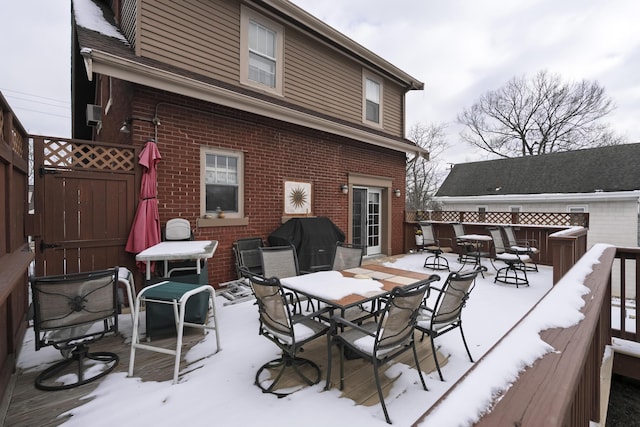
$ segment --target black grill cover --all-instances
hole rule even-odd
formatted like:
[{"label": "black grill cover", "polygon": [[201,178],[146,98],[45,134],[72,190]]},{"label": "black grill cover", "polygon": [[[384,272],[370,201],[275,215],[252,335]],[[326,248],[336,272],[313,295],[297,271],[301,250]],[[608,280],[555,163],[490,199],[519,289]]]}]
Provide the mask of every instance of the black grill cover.
[{"label": "black grill cover", "polygon": [[307,217],[290,219],[271,233],[268,238],[269,246],[285,246],[291,244],[295,246],[298,258],[299,267],[300,271],[312,271],[329,269],[331,265],[336,242],[344,242],[345,234],[327,217]]}]

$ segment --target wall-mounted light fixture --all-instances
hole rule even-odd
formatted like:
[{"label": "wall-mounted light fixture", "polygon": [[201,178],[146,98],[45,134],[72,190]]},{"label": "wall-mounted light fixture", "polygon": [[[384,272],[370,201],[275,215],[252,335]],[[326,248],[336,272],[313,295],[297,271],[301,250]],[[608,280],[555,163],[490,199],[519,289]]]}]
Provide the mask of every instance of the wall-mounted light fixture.
[{"label": "wall-mounted light fixture", "polygon": [[152,123],[156,127],[160,125],[161,124],[157,117],[151,118],[146,118],[138,117],[132,116],[134,117],[127,118],[123,123],[120,129],[120,132],[125,133],[130,133],[131,128],[130,130],[131,123],[135,120],[144,121]]},{"label": "wall-mounted light fixture", "polygon": [[397,188],[394,190],[394,194],[396,197],[400,197],[401,195],[401,190]]},{"label": "wall-mounted light fixture", "polygon": [[349,191],[348,186],[347,184],[342,184],[340,188],[343,194],[348,194]]}]

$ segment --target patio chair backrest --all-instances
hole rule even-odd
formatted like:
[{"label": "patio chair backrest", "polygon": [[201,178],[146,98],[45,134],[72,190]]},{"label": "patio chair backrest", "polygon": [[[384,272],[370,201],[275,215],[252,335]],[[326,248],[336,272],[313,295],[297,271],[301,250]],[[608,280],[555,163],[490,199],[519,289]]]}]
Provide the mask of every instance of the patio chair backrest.
[{"label": "patio chair backrest", "polygon": [[273,334],[277,336],[281,336],[286,340],[292,342],[295,338],[290,322],[291,314],[288,304],[286,302],[282,288],[279,279],[275,277],[267,278],[257,275],[250,274],[249,277],[252,289],[257,301],[261,326],[267,329]]},{"label": "patio chair backrest", "polygon": [[293,245],[287,246],[263,247],[259,248],[261,259],[263,272],[263,276],[268,278],[275,277],[280,278],[291,277],[299,275],[299,270],[296,251]]},{"label": "patio chair backrest", "polygon": [[435,245],[436,243],[435,235],[433,231],[433,225],[430,223],[420,223],[423,239],[423,245],[427,246],[428,245]]},{"label": "patio chair backrest", "polygon": [[454,231],[454,235],[457,237],[462,236],[466,234],[464,229],[464,225],[461,223],[454,223],[450,224],[452,225]]},{"label": "patio chair backrest", "polygon": [[508,248],[505,244],[504,238],[500,229],[496,227],[489,227],[488,230],[492,238],[495,251],[496,255],[508,252]]},{"label": "patio chair backrest", "polygon": [[473,288],[476,278],[480,270],[474,270],[469,272],[463,273],[454,272],[450,273],[437,297],[434,307],[434,314],[431,318],[432,323],[432,327],[437,328],[437,324],[448,324],[453,322],[460,318],[462,310],[465,305],[470,293]]},{"label": "patio chair backrest", "polygon": [[233,249],[238,278],[242,277],[240,270],[244,268],[255,274],[262,274],[262,263],[259,248],[264,246],[264,243],[262,239],[258,237],[246,238],[235,241],[232,246],[232,251]]},{"label": "patio chair backrest", "polygon": [[508,241],[509,246],[518,246],[518,243],[514,232],[512,227],[510,226],[503,226],[502,229],[503,229]]},{"label": "patio chair backrest", "polygon": [[[91,272],[30,278],[34,311],[34,330],[36,337],[36,351],[42,347],[51,345],[57,348],[67,346],[70,341],[87,339],[95,340],[110,332],[118,332],[118,301],[117,297],[118,279],[118,268],[110,269]],[[88,326],[103,320],[102,328],[95,328],[88,330]],[[47,333],[51,331],[59,331],[62,333]],[[78,328],[87,325],[86,329]]]},{"label": "patio chair backrest", "polygon": [[364,250],[362,247],[353,245],[345,244],[337,241],[331,269],[338,271],[361,266]]},{"label": "patio chair backrest", "polygon": [[398,286],[393,289],[383,312],[379,318],[374,351],[376,355],[389,351],[406,344],[411,341],[421,303],[432,280],[428,279],[405,286]]},{"label": "patio chair backrest", "polygon": [[174,218],[168,220],[165,226],[165,232],[164,236],[165,240],[172,241],[193,240],[193,234],[188,220],[183,218]]}]

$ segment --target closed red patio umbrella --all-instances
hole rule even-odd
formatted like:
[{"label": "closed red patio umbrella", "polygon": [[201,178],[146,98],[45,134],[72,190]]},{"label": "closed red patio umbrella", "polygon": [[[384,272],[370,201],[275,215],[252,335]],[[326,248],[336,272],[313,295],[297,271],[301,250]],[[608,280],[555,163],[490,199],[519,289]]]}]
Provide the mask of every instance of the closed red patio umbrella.
[{"label": "closed red patio umbrella", "polygon": [[[157,163],[159,163],[161,156],[156,143],[152,140],[148,140],[139,155],[139,164],[143,167],[143,171],[139,198],[140,198],[136,213],[125,248],[126,252],[138,253],[160,242],[161,240],[157,193]],[[144,271],[144,263],[140,263],[139,267]]]}]

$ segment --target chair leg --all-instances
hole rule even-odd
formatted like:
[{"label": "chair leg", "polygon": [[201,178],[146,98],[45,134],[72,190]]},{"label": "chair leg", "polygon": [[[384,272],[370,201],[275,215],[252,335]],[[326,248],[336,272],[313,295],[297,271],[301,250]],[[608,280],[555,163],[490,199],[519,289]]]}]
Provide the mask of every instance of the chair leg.
[{"label": "chair leg", "polygon": [[[59,362],[51,366],[39,374],[35,380],[35,387],[41,390],[48,391],[68,389],[88,383],[103,377],[112,371],[119,364],[119,355],[109,352],[97,352],[89,353],[89,347],[85,344],[81,344],[72,350],[70,357]],[[75,365],[74,373],[77,377],[76,381],[72,383],[57,383],[56,379],[63,374],[66,369],[71,367],[71,365]],[[84,361],[88,359],[104,364],[105,368],[99,371],[85,371]],[[88,377],[85,372],[89,372]],[[67,373],[71,373],[70,369]]]},{"label": "chair leg", "polygon": [[327,346],[328,350],[327,359],[327,370],[325,386],[325,390],[329,390],[330,388],[331,381],[332,361],[332,349],[331,330],[327,335]]},{"label": "chair leg", "polygon": [[415,344],[415,340],[412,346],[416,368],[418,371],[419,376],[424,390],[428,392],[428,389],[425,381],[420,367],[419,362],[417,351]]},{"label": "chair leg", "polygon": [[460,330],[463,342],[464,345],[468,355],[471,362],[474,363],[474,361],[471,354],[465,338],[465,336],[462,328],[461,321],[458,327],[459,327]]},{"label": "chair leg", "polygon": [[438,254],[428,256],[425,260],[424,264],[424,268],[428,268],[434,270],[442,270],[451,271],[449,266],[448,261],[445,257],[443,257]]},{"label": "chair leg", "polygon": [[[255,378],[255,384],[265,393],[270,393],[275,395],[280,398],[291,394],[293,391],[286,393],[281,393],[276,391],[276,387],[284,375],[287,368],[292,368],[298,377],[307,385],[312,385],[316,384],[320,381],[321,373],[319,366],[311,360],[300,358],[284,353],[281,358],[275,359],[264,364],[257,372]],[[279,368],[278,374],[268,387],[263,386],[259,376],[266,370],[275,368]],[[309,366],[314,372],[312,379],[299,369],[301,366]]]},{"label": "chair leg", "polygon": [[384,397],[382,390],[379,376],[377,359],[373,356],[372,363],[373,361],[374,376],[377,388],[379,398],[385,417],[387,423],[392,424],[385,404]]},{"label": "chair leg", "polygon": [[433,355],[437,370],[441,381],[444,381],[437,355],[437,353],[434,341],[434,337],[430,334],[429,333],[430,337],[431,344],[432,350],[432,355]]}]

